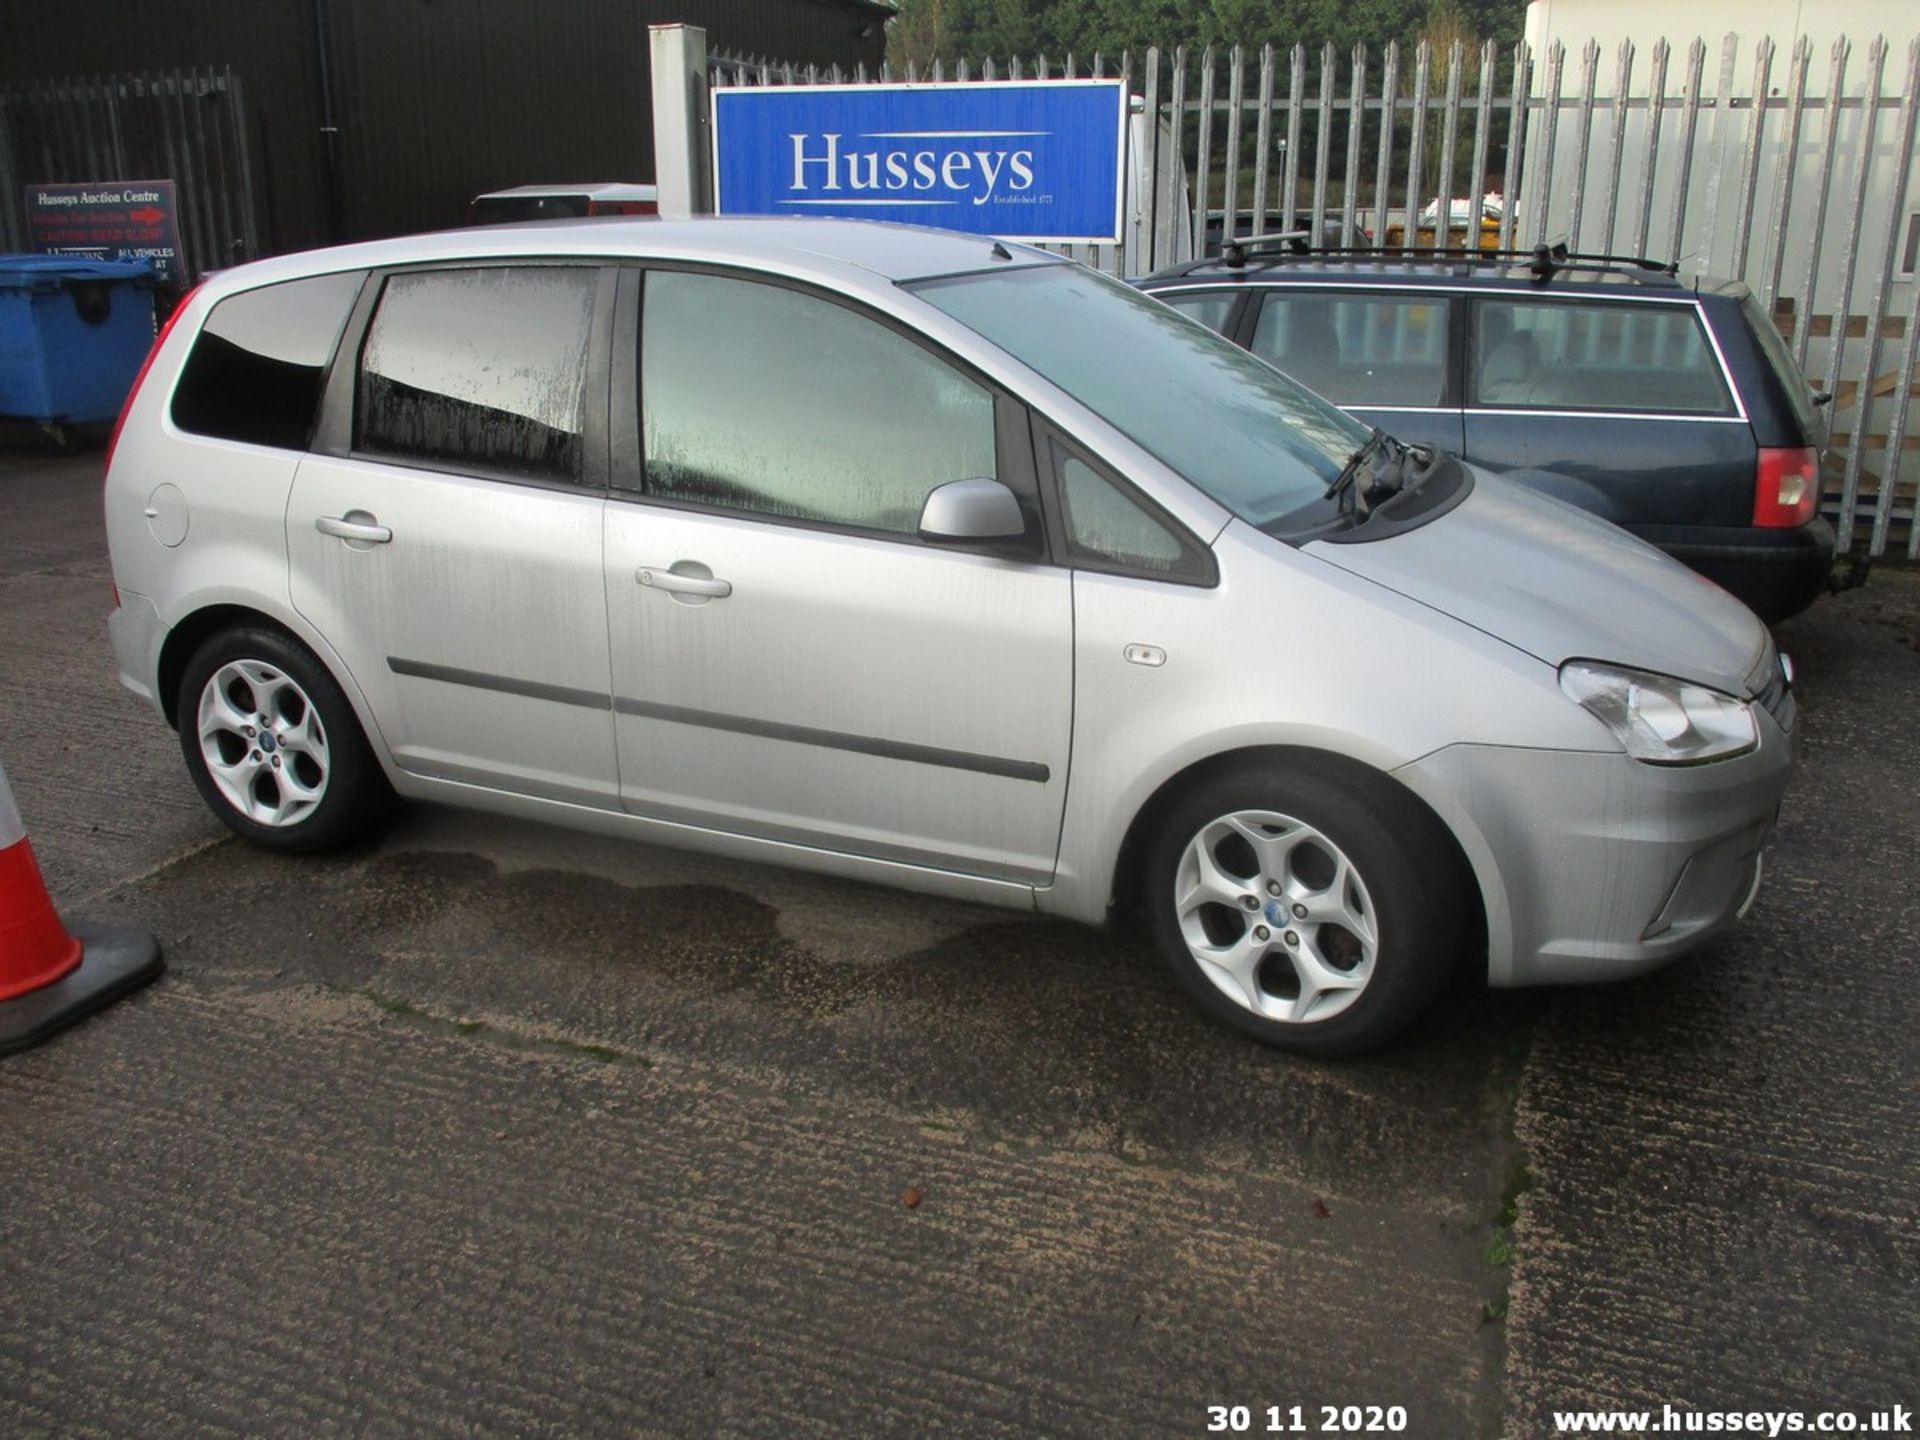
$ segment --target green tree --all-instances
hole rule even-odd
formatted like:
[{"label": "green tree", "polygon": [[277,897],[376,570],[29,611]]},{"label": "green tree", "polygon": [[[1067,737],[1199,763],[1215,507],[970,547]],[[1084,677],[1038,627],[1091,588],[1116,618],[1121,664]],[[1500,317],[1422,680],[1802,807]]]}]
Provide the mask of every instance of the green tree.
[{"label": "green tree", "polygon": [[944,59],[1047,55],[1057,62],[1071,50],[1084,65],[1097,50],[1116,60],[1123,51],[1158,46],[1248,45],[1305,43],[1313,48],[1330,41],[1344,48],[1361,41],[1376,47],[1390,40],[1413,41],[1429,24],[1445,20],[1459,33],[1490,37],[1509,45],[1519,38],[1524,19],[1523,0],[1453,0],[1434,8],[1428,0],[1208,0],[1199,4],[1173,0],[900,0],[900,14],[890,27],[890,57],[898,67],[909,57],[923,65],[934,56],[926,51],[929,13],[937,11],[938,52]]}]

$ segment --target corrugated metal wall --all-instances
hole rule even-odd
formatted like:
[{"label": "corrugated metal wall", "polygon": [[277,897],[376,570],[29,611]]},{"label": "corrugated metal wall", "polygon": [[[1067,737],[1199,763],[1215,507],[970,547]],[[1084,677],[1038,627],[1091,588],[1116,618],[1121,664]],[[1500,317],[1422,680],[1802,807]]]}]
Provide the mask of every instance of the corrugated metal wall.
[{"label": "corrugated metal wall", "polygon": [[[879,66],[886,10],[866,0],[411,0],[320,0],[328,38],[338,161],[335,215],[329,207],[315,5],[298,0],[171,0],[165,5],[131,5],[119,0],[11,0],[0,50],[0,84],[184,67],[230,67],[247,87],[267,249],[276,251],[458,224],[473,193],[498,186],[539,181],[652,178],[647,26],[676,20],[704,26],[714,47],[826,64]],[[75,175],[70,179],[170,178]]]},{"label": "corrugated metal wall", "polygon": [[[135,5],[113,0],[8,0],[0,53],[0,84],[171,70],[230,68],[242,77],[253,114],[249,148],[263,183],[262,203],[269,244],[284,250],[319,243],[324,234],[323,197],[317,181],[321,165],[310,13],[295,0],[260,5],[241,0],[170,0],[166,5]],[[181,177],[72,175],[71,181]],[[17,208],[21,197],[10,193],[0,202]]]}]

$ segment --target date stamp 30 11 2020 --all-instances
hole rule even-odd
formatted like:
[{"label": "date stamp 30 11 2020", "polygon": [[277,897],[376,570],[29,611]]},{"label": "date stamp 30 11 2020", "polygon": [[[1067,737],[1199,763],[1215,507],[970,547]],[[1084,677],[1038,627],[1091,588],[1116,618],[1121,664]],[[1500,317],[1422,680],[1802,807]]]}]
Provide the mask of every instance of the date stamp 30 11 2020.
[{"label": "date stamp 30 11 2020", "polygon": [[1206,1426],[1208,1434],[1235,1434],[1348,1435],[1405,1433],[1409,1425],[1405,1406],[1348,1405],[1271,1405],[1250,1407],[1245,1405],[1207,1405]]}]

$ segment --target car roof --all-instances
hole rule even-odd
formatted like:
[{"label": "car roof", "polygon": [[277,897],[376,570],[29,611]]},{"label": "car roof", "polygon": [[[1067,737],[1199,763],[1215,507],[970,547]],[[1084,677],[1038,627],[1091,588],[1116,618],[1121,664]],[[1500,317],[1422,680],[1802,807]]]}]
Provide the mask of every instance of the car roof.
[{"label": "car roof", "polygon": [[1071,263],[1040,249],[980,236],[883,222],[806,217],[701,217],[669,220],[652,217],[606,217],[525,222],[418,234],[275,257],[222,271],[207,280],[212,296],[274,282],[351,270],[500,258],[643,258],[742,265],[777,270],[853,289],[993,269],[1013,260],[1022,265]]}]

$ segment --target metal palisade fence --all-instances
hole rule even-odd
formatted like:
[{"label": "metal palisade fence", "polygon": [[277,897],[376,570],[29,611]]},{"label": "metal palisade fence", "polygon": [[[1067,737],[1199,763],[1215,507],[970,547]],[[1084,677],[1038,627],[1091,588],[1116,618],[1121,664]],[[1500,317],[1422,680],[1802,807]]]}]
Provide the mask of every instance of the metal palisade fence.
[{"label": "metal palisade fence", "polygon": [[27,242],[22,188],[32,184],[170,179],[178,184],[180,237],[186,272],[196,275],[260,255],[259,215],[246,106],[239,77],[225,69],[163,71],[0,87],[0,250],[24,250]]},{"label": "metal palisade fence", "polygon": [[1879,36],[1824,40],[1726,35],[1716,43],[1513,47],[1484,44],[1210,48],[1106,57],[937,63],[925,70],[844,73],[719,55],[710,62],[715,85],[760,85],[1120,77],[1129,82],[1138,122],[1122,243],[1058,248],[1108,273],[1134,275],[1217,249],[1222,237],[1300,228],[1330,244],[1519,248],[1565,240],[1572,249],[1676,261],[1684,274],[1744,280],[1764,302],[1814,384],[1833,397],[1823,505],[1847,549],[1920,558],[1914,499],[1920,484],[1920,421],[1912,408],[1920,317],[1920,165],[1916,165],[1916,107],[1920,105],[1920,37],[1896,45]]}]

